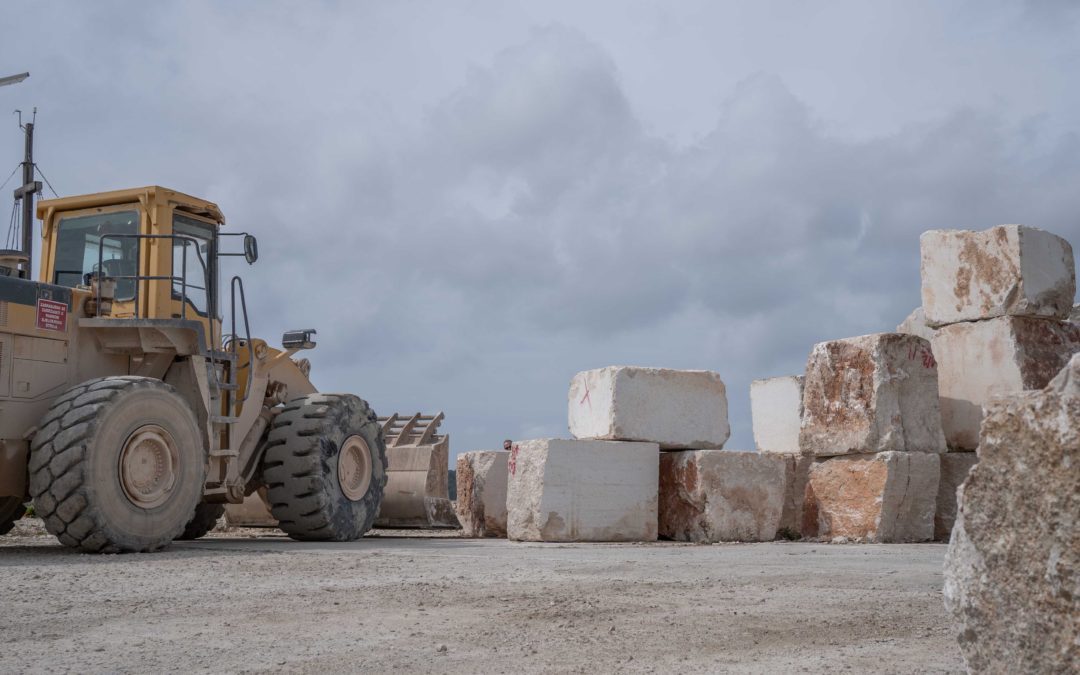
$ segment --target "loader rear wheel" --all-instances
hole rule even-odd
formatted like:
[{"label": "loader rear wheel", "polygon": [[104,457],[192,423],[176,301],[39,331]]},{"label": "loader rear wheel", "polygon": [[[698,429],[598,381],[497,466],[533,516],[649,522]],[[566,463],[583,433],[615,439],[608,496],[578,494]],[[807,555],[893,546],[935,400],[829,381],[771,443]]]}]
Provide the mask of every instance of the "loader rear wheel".
[{"label": "loader rear wheel", "polygon": [[201,498],[206,468],[204,442],[193,411],[173,387],[157,379],[126,376],[99,378],[74,387],[57,398],[43,418],[31,444],[30,489],[37,514],[43,519],[47,530],[67,546],[90,552],[131,552],[152,551],[164,547],[183,532]]},{"label": "loader rear wheel", "polygon": [[359,538],[372,527],[381,502],[386,481],[386,453],[381,428],[367,403],[355,396],[347,394],[313,394],[286,404],[282,412],[275,417],[268,435],[262,469],[272,514],[279,522],[279,527],[294,539],[322,541],[351,541]]},{"label": "loader rear wheel", "polygon": [[0,500],[0,535],[5,534],[13,528],[15,522],[24,516],[26,509],[23,498],[19,497],[2,497]]},{"label": "loader rear wheel", "polygon": [[225,512],[225,504],[207,503],[203,502],[196,506],[194,513],[182,532],[176,539],[181,540],[192,540],[201,538],[211,531]]}]

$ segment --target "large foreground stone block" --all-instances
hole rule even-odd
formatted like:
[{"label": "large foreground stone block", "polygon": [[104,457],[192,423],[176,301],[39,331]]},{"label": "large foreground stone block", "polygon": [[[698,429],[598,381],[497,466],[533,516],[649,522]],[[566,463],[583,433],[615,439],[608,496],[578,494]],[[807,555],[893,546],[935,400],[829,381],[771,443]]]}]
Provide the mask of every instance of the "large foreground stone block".
[{"label": "large foreground stone block", "polygon": [[785,482],[784,460],[779,457],[750,452],[732,452],[721,450],[696,450],[662,453],[660,460],[659,493],[659,535],[673,540],[711,543],[721,541],[768,541],[774,539],[782,516]]},{"label": "large foreground stone block", "polygon": [[804,388],[800,443],[803,452],[820,456],[869,453],[883,451],[902,451],[932,453],[944,452],[945,446],[939,410],[937,366],[929,342],[917,336],[893,333],[882,333],[815,344],[808,360]]},{"label": "large foreground stone block", "polygon": [[802,412],[803,384],[804,378],[800,375],[753,380],[750,388],[753,434],[756,447],[761,452],[784,453],[799,453],[799,435]]},{"label": "large foreground stone block", "polygon": [[975,450],[978,443],[983,406],[994,397],[1043,388],[1080,348],[1080,326],[1066,321],[1020,317],[1002,317],[990,320],[949,325],[940,329],[933,342],[933,353],[937,359],[942,423],[947,443],[951,449]]},{"label": "large foreground stone block", "polygon": [[465,537],[505,537],[507,533],[507,505],[508,462],[510,451],[474,451],[459,454],[456,465],[457,489],[456,511]]},{"label": "large foreground stone block", "polygon": [[979,461],[975,452],[951,452],[941,456],[940,478],[935,519],[935,540],[946,542],[949,538],[956,518],[957,506],[957,490],[966,478],[972,467]]},{"label": "large foreground stone block", "polygon": [[920,238],[922,291],[922,301],[928,325],[934,327],[957,322],[984,319],[1007,315],[1065,318],[1069,315],[1075,293],[1075,274],[1072,249],[1067,241],[1046,231],[1020,225],[1002,225],[984,231],[934,230],[923,233]]},{"label": "large foreground stone block", "polygon": [[577,439],[642,441],[658,443],[663,449],[722,448],[730,434],[725,386],[717,372],[615,366],[580,372],[572,379],[569,390],[568,415],[570,434]]},{"label": "large foreground stone block", "polygon": [[933,536],[939,476],[939,456],[933,453],[885,452],[851,457],[839,457],[816,461],[810,469],[803,510],[803,536],[827,539],[841,537],[876,542],[915,542],[931,540]]},{"label": "large foreground stone block", "polygon": [[510,539],[530,541],[654,541],[657,537],[657,511],[659,447],[654,443],[543,439],[517,442],[511,451],[509,462],[508,513],[508,535]]},{"label": "large foreground stone block", "polygon": [[959,510],[945,562],[944,598],[958,629],[959,644],[970,672],[1032,673],[1075,673],[1080,662],[1080,430],[1080,354],[1042,391],[1024,393],[988,404],[977,464],[971,471],[960,492]]}]

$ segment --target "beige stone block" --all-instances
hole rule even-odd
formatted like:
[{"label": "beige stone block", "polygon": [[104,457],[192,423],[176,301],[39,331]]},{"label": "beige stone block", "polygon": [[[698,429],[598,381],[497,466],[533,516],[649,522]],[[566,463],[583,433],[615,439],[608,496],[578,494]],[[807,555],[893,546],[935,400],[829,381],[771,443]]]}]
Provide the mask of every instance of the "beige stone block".
[{"label": "beige stone block", "polygon": [[988,404],[977,464],[971,470],[960,491],[958,512],[944,566],[944,596],[969,673],[1075,673],[1080,662],[1080,431],[1080,354],[1044,389],[997,400]]},{"label": "beige stone block", "polygon": [[571,381],[568,398],[568,421],[570,434],[576,439],[640,441],[657,443],[665,449],[722,448],[730,434],[725,386],[719,375],[712,371],[613,366],[577,373]]},{"label": "beige stone block", "polygon": [[931,342],[936,333],[936,329],[927,325],[925,315],[921,306],[914,310],[897,327],[895,332],[899,333],[915,335]]},{"label": "beige stone block", "polygon": [[957,491],[978,459],[975,452],[951,452],[941,456],[940,478],[935,518],[935,540],[942,541],[948,541],[955,521],[957,509]]},{"label": "beige stone block", "polygon": [[784,460],[778,457],[751,452],[736,452],[720,450],[695,450],[663,453],[660,458],[659,535],[673,540],[706,543],[725,541],[768,541],[775,538],[783,509],[785,481]]},{"label": "beige stone block", "polygon": [[972,451],[978,447],[983,406],[996,397],[1024,391],[1042,389],[1065,365],[1073,353],[1080,352],[1080,326],[1066,321],[1010,316],[982,321],[954,324],[940,328],[933,342],[933,352],[937,360],[942,425],[947,443],[951,449]]},{"label": "beige stone block", "polygon": [[755,444],[758,452],[799,454],[799,435],[802,412],[803,384],[804,378],[800,376],[784,376],[752,381],[750,390],[753,431]]},{"label": "beige stone block", "polygon": [[810,469],[803,510],[803,536],[827,540],[839,537],[871,542],[915,542],[932,540],[939,479],[939,456],[933,453],[884,452],[873,454],[817,460]]},{"label": "beige stone block", "polygon": [[456,510],[463,537],[505,537],[507,533],[507,505],[508,462],[510,451],[473,451],[460,454],[457,458],[456,470],[457,486]]},{"label": "beige stone block", "polygon": [[784,473],[784,495],[783,506],[777,535],[782,538],[796,538],[802,535],[803,519],[803,510],[806,486],[808,481],[810,468],[814,462],[813,456],[807,455],[794,455],[785,453],[771,455],[782,461]]},{"label": "beige stone block", "polygon": [[891,451],[937,453],[946,451],[939,409],[937,365],[929,343],[918,336],[894,333],[882,333],[826,342],[815,345],[809,357],[805,377],[800,438],[801,451],[818,457]]},{"label": "beige stone block", "polygon": [[657,537],[657,511],[659,447],[654,443],[582,440],[539,439],[514,443],[508,463],[508,537],[513,540],[536,541],[654,541]]},{"label": "beige stone block", "polygon": [[934,230],[923,233],[920,238],[921,259],[922,303],[928,326],[935,327],[958,322],[986,319],[1008,315],[1065,319],[1069,316],[1075,293],[1075,273],[1072,248],[1067,241],[1046,231],[1021,225],[1002,225],[984,231]]}]

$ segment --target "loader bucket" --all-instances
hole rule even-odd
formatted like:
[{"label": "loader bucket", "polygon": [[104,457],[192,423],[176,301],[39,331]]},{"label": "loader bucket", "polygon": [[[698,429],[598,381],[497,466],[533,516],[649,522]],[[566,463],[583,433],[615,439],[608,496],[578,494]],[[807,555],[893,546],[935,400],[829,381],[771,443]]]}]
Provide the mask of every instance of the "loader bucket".
[{"label": "loader bucket", "polygon": [[417,414],[410,416],[393,415],[379,418],[385,440],[388,465],[387,482],[381,507],[375,522],[375,527],[460,528],[448,491],[448,468],[449,436],[437,432],[445,414],[440,412],[434,415]]}]

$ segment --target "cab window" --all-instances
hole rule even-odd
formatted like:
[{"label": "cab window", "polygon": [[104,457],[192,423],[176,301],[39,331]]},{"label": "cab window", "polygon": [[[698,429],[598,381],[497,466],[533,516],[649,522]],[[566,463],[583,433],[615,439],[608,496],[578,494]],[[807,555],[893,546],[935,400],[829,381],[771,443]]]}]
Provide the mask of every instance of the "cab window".
[{"label": "cab window", "polygon": [[176,237],[173,241],[172,297],[178,300],[185,299],[191,308],[200,316],[208,316],[210,311],[209,301],[214,291],[216,274],[213,268],[213,231],[212,227],[194,219],[174,214],[173,233]]},{"label": "cab window", "polygon": [[103,276],[117,277],[116,299],[122,301],[134,299],[135,280],[121,278],[137,274],[139,242],[135,237],[109,237],[105,235],[135,235],[138,231],[139,215],[136,210],[63,218],[58,222],[54,271],[52,282],[58,285],[74,287],[85,283],[86,275],[100,271]]}]

